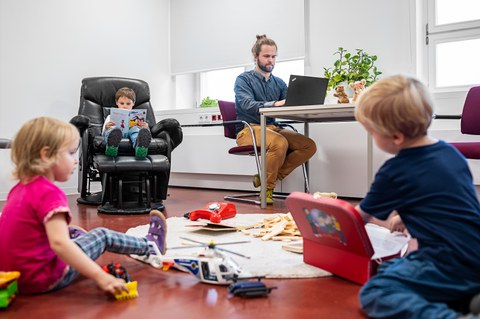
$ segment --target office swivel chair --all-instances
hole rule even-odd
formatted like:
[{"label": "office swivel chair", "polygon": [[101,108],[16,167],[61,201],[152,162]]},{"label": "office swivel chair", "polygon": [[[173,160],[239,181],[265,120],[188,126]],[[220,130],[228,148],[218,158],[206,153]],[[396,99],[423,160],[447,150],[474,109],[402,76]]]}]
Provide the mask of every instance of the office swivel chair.
[{"label": "office swivel chair", "polygon": [[[475,135],[480,135],[480,86],[476,86],[471,88],[467,94],[466,98],[462,112],[461,119],[461,130],[462,134]],[[459,150],[466,158],[473,159],[480,159],[480,142],[456,142],[451,144]]]},{"label": "office swivel chair", "polygon": [[[252,126],[245,121],[237,120],[237,115],[234,102],[225,101],[219,100],[218,103],[223,122],[224,130],[224,136],[230,139],[236,140],[236,124],[243,124],[248,126],[252,137],[254,136]],[[255,158],[257,174],[261,176],[260,172],[261,170],[260,156],[261,148],[256,143],[255,139],[252,138],[252,145],[238,146],[233,147],[228,150],[229,154],[236,155],[247,155],[252,156]],[[228,195],[224,197],[225,200],[245,202],[260,205],[261,203],[259,198],[260,194],[259,192],[252,192],[250,193],[235,195]],[[309,185],[305,165],[302,165],[305,182],[306,191],[309,192]],[[286,195],[273,194],[273,197],[279,199],[285,199]],[[281,126],[287,126],[296,131],[292,126],[284,123],[280,123]],[[254,197],[256,199],[248,198],[250,197]]]},{"label": "office swivel chair", "polygon": [[[148,84],[144,81],[137,79],[114,77],[91,77],[82,80],[80,103],[78,114],[70,121],[78,127],[81,134],[81,144],[79,150],[78,189],[80,196],[76,201],[83,204],[100,205],[97,210],[102,213],[119,214],[136,214],[147,213],[152,209],[163,209],[163,201],[167,196],[167,191],[170,174],[171,153],[174,148],[180,144],[183,138],[181,127],[175,119],[166,119],[156,123],[154,112],[150,102],[150,93]],[[128,138],[122,138],[117,157],[110,157],[105,155],[105,143],[102,134],[102,128],[109,109],[115,106],[115,92],[122,87],[128,87],[134,90],[136,94],[136,100],[134,109],[147,109],[147,120],[152,136],[152,141],[148,148],[148,157],[141,159],[135,158],[134,151]],[[91,182],[101,182],[102,189],[101,193],[91,193]]]},{"label": "office swivel chair", "polygon": [[[461,119],[461,133],[469,135],[480,135],[480,86],[470,88],[467,94],[461,115],[435,115],[435,119]],[[480,159],[480,142],[452,142],[451,144],[461,152],[467,159]]]}]

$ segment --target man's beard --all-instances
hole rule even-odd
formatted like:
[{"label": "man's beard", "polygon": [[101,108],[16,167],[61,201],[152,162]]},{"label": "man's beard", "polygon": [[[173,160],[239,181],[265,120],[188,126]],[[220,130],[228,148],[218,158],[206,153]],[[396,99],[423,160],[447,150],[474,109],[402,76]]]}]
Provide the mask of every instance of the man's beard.
[{"label": "man's beard", "polygon": [[272,72],[274,68],[274,64],[267,65],[263,64],[262,64],[258,61],[257,60],[257,64],[260,70],[262,70],[264,72],[270,73]]}]

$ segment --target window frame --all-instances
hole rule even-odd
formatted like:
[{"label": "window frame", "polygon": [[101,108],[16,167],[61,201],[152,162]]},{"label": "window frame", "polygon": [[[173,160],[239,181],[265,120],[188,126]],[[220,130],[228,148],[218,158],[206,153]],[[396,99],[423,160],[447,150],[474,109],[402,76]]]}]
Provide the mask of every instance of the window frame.
[{"label": "window frame", "polygon": [[436,22],[436,15],[437,11],[436,4],[436,0],[428,0],[426,6],[426,19],[424,34],[425,56],[426,61],[425,66],[426,67],[425,74],[428,78],[429,88],[435,93],[461,92],[466,91],[474,84],[469,84],[453,86],[447,86],[437,87],[437,63],[436,59],[437,53],[437,44],[476,39],[480,39],[480,19],[476,20],[472,20],[465,22],[459,22],[437,25]]}]

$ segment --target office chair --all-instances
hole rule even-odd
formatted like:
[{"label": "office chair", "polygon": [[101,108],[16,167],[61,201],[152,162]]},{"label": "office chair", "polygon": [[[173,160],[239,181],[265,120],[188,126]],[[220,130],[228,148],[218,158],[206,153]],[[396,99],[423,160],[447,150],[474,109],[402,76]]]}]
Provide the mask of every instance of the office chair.
[{"label": "office chair", "polygon": [[[480,135],[480,85],[469,89],[467,94],[461,116],[441,115],[436,115],[435,119],[461,119],[461,133],[469,135]],[[480,142],[452,142],[451,144],[461,152],[467,159],[480,159]]]},{"label": "office chair", "polygon": [[[148,84],[144,80],[116,77],[91,77],[82,80],[80,103],[78,114],[70,122],[77,126],[81,134],[81,144],[79,150],[78,189],[80,196],[76,201],[82,204],[98,205],[98,212],[113,214],[136,214],[147,213],[152,209],[164,209],[162,201],[167,198],[167,191],[170,174],[171,153],[174,148],[182,142],[183,136],[180,124],[174,119],[165,119],[157,123],[155,119],[154,112],[150,102],[150,93]],[[148,148],[148,157],[140,159],[135,158],[134,151],[128,138],[122,138],[120,143],[117,157],[110,157],[105,155],[105,143],[102,134],[102,127],[110,108],[115,107],[115,92],[122,87],[128,87],[134,90],[136,94],[134,109],[147,109],[147,120],[152,136],[152,141]],[[101,193],[91,193],[91,182],[101,182],[102,189]]]},{"label": "office chair", "polygon": [[[254,136],[253,130],[250,124],[245,121],[237,120],[237,115],[234,102],[225,101],[219,100],[218,103],[223,122],[224,130],[224,136],[230,139],[236,140],[236,124],[245,124],[249,129],[252,137]],[[261,176],[260,172],[261,170],[260,156],[261,148],[256,143],[255,139],[252,138],[252,145],[238,146],[233,147],[228,150],[228,153],[234,155],[247,155],[255,157],[256,168],[258,176]],[[261,203],[259,197],[261,192],[251,192],[246,194],[230,195],[224,196],[225,200],[245,202],[260,205]],[[302,165],[306,189],[309,192],[308,180],[305,165]],[[273,194],[273,197],[279,199],[285,199],[286,195]],[[281,123],[280,126],[287,126],[296,131],[290,124]],[[257,199],[249,199],[249,197],[254,197]]]}]

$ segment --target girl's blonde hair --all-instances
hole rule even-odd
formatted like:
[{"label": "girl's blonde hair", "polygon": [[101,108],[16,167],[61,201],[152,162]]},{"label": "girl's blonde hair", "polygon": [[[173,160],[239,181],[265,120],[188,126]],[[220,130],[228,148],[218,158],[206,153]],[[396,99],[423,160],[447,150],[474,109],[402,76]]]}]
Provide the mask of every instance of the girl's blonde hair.
[{"label": "girl's blonde hair", "polygon": [[[56,161],[58,152],[62,147],[79,139],[79,134],[77,128],[71,124],[53,118],[45,117],[39,117],[31,120],[25,123],[20,129],[15,136],[12,143],[11,158],[15,166],[13,176],[20,180],[28,179],[37,175],[45,175],[46,173]],[[48,146],[47,160],[41,158],[41,149]]]},{"label": "girl's blonde hair", "polygon": [[401,132],[407,138],[417,138],[426,135],[432,120],[433,114],[433,103],[430,95],[426,87],[419,81],[413,78],[401,75],[397,75],[380,80],[370,87],[361,95],[355,111],[355,116],[357,121],[383,135],[387,136],[391,136],[396,132]]}]

